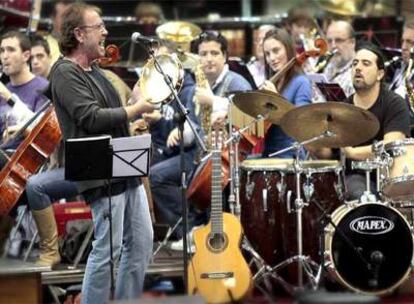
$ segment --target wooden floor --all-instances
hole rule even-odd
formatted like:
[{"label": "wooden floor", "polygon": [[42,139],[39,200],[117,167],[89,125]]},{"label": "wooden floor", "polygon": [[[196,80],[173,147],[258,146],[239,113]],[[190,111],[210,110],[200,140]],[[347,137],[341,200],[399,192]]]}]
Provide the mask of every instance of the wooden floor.
[{"label": "wooden floor", "polygon": [[[183,273],[183,262],[181,253],[163,248],[153,259],[147,273],[147,280],[144,294],[142,299],[142,303],[183,303],[183,283],[182,279]],[[77,269],[72,269],[70,265],[62,264],[57,269],[50,271],[43,271],[41,274],[41,283],[43,286],[43,299],[45,299],[45,303],[54,303],[51,286],[62,286],[65,288],[70,285],[81,284],[84,272],[84,265],[80,265]],[[414,303],[414,279],[410,279],[391,295],[381,298],[381,303]],[[271,296],[267,296],[256,289],[251,298],[245,300],[243,303],[295,303],[294,297],[286,294],[277,292]],[[0,264],[10,265],[10,259],[0,259]],[[192,300],[199,300],[197,297]],[[16,259],[12,261],[16,264]],[[190,299],[188,303],[192,303]]]}]

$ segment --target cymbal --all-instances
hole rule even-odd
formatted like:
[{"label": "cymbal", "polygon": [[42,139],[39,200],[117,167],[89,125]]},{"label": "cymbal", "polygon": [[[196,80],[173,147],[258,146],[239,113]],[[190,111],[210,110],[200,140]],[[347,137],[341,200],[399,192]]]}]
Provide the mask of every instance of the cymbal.
[{"label": "cymbal", "polygon": [[281,119],[281,126],[285,133],[300,142],[307,140],[320,135],[327,131],[333,132],[335,136],[321,139],[308,145],[315,148],[326,147],[335,148],[358,145],[374,137],[377,133],[379,129],[379,122],[375,115],[368,111],[347,103],[331,102],[301,106],[290,111]]},{"label": "cymbal", "polygon": [[163,39],[172,41],[178,43],[189,42],[195,39],[203,31],[196,25],[188,22],[178,21],[171,21],[161,25],[156,28],[156,32],[157,36]]},{"label": "cymbal", "polygon": [[265,90],[258,90],[256,91],[250,91],[246,92],[236,93],[233,99],[234,104],[243,112],[253,117],[257,117],[259,115],[265,116],[265,118],[275,124],[279,124],[280,120],[286,113],[295,107],[285,99],[280,94]]}]

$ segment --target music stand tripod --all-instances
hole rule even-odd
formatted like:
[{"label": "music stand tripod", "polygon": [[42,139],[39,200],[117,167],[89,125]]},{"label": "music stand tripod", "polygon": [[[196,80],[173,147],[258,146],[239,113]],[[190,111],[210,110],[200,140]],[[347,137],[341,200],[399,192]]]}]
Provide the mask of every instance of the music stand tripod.
[{"label": "music stand tripod", "polygon": [[[112,221],[112,190],[111,185],[114,178],[148,176],[149,163],[150,135],[143,135],[139,136],[113,139],[108,135],[102,135],[104,136],[69,139],[65,141],[65,179],[72,181],[90,183],[88,187],[96,188],[106,186],[108,199],[108,211],[103,217],[109,221],[110,262],[110,300],[114,299],[115,289]],[[78,186],[83,187],[80,182]]]}]

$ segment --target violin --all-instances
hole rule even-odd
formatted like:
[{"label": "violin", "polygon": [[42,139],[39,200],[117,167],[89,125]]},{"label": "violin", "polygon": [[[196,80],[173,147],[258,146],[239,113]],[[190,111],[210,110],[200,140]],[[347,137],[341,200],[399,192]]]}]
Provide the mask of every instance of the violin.
[{"label": "violin", "polygon": [[120,56],[119,48],[116,45],[112,44],[111,44],[106,47],[105,52],[106,52],[105,56],[98,59],[97,60],[98,63],[100,67],[106,67],[117,62],[119,60]]},{"label": "violin", "polygon": [[307,59],[311,57],[317,57],[326,54],[327,50],[328,50],[328,46],[327,42],[323,39],[321,38],[317,38],[314,43],[315,47],[315,49],[311,49],[306,51],[304,51],[291,59],[276,73],[268,80],[275,84],[284,76],[286,72],[296,64],[302,65],[306,60]]}]

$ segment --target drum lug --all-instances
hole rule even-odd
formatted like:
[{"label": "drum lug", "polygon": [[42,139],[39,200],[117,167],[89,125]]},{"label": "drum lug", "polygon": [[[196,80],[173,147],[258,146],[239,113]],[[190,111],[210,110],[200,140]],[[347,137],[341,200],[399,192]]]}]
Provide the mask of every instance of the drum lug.
[{"label": "drum lug", "polygon": [[250,170],[247,174],[246,189],[245,195],[246,199],[250,201],[252,197],[253,192],[255,184],[255,182],[254,181],[250,182],[250,176],[251,172]]},{"label": "drum lug", "polygon": [[307,179],[307,181],[303,186],[303,190],[306,201],[307,202],[309,202],[313,195],[315,189],[313,183],[308,180],[310,179]]},{"label": "drum lug", "polygon": [[268,210],[267,198],[268,190],[266,189],[262,189],[262,194],[263,210],[265,212],[269,211]]},{"label": "drum lug", "polygon": [[341,177],[341,173],[338,169],[336,172],[338,182],[336,184],[334,181],[334,188],[337,195],[340,201],[342,201],[344,199],[344,195],[343,190],[344,186]]},{"label": "drum lug", "polygon": [[292,213],[291,203],[292,191],[290,190],[288,190],[286,197],[286,203],[287,211],[289,214]]},{"label": "drum lug", "polygon": [[393,157],[397,157],[402,156],[407,154],[407,152],[405,148],[399,147],[398,148],[394,148],[392,151],[392,155]]},{"label": "drum lug", "polygon": [[280,172],[281,180],[276,183],[276,187],[278,191],[279,195],[279,201],[283,201],[282,200],[285,194],[287,184],[284,182],[285,174],[284,172]]}]

